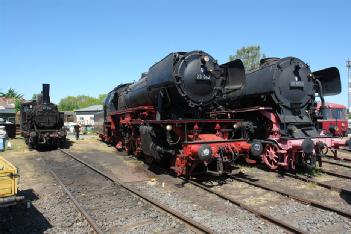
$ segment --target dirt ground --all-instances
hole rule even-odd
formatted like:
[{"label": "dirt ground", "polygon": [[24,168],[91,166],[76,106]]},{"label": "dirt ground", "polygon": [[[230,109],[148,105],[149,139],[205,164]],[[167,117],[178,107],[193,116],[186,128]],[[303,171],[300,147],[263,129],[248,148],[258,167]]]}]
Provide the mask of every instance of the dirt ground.
[{"label": "dirt ground", "polygon": [[28,150],[22,138],[18,137],[17,139],[10,140],[12,144],[13,148],[0,153],[0,156],[2,156],[19,168],[20,179],[19,183],[19,194],[24,196],[32,204],[28,209],[26,202],[18,205],[6,208],[0,208],[0,233],[88,233],[92,232],[86,220],[76,211],[75,207],[64,192],[57,184],[56,180],[52,176],[46,169],[45,163],[43,159],[44,155],[50,154],[50,150],[41,152]]},{"label": "dirt ground", "polygon": [[[92,231],[86,221],[75,208],[73,204],[58,185],[56,181],[47,170],[44,158],[49,157],[54,155],[50,149],[34,150],[29,150],[25,144],[23,138],[19,138],[11,140],[12,148],[0,154],[18,167],[20,171],[20,194],[26,195],[26,198],[32,202],[31,208],[27,209],[25,204],[20,205],[9,208],[0,208],[0,233],[91,233]],[[125,154],[117,152],[115,148],[99,141],[96,135],[82,135],[79,140],[75,140],[73,135],[69,135],[66,150],[86,161],[105,171],[109,170],[111,174],[125,182],[134,183],[139,183],[143,186],[151,183],[166,184],[162,191],[170,188],[171,183],[165,179],[161,182],[155,182],[155,175],[152,171],[145,170],[146,166],[143,162]],[[333,191],[327,191],[313,184],[296,182],[288,179],[280,180],[276,174],[263,171],[250,167],[240,166],[241,170],[245,171],[246,174],[252,174],[257,176],[268,183],[279,183],[288,190],[292,188],[299,191],[307,197],[314,196],[319,200],[335,206],[342,204],[340,195]]]}]

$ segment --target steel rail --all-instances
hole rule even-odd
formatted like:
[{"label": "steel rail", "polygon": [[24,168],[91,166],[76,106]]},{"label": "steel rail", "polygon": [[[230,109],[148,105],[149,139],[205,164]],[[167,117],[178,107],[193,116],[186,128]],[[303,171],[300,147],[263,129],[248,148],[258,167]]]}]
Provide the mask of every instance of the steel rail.
[{"label": "steel rail", "polygon": [[295,179],[297,179],[306,182],[308,182],[313,183],[317,185],[331,190],[336,191],[340,193],[344,193],[350,195],[351,195],[351,190],[350,190],[343,188],[337,187],[332,185],[317,181],[317,180],[301,176],[295,174],[287,173],[286,173],[281,174]]},{"label": "steel rail", "polygon": [[351,176],[349,175],[347,175],[336,172],[323,168],[320,168],[320,171],[328,175],[329,175],[341,178],[347,179],[351,179]]},{"label": "steel rail", "polygon": [[77,209],[85,218],[97,234],[102,234],[104,233],[99,227],[95,221],[87,212],[79,203],[73,195],[64,184],[62,181],[53,170],[48,167],[47,166],[48,170],[58,182],[61,186],[64,191],[69,197],[74,204]]},{"label": "steel rail", "polygon": [[141,192],[135,189],[111,175],[109,175],[105,173],[93,166],[87,163],[70,153],[62,149],[59,149],[60,151],[69,156],[75,160],[81,163],[92,170],[114,183],[122,187],[133,194],[150,203],[156,207],[164,211],[181,220],[196,229],[199,230],[204,233],[214,233],[215,231],[191,219],[190,219],[179,212],[176,211],[164,205],[163,205],[149,196],[144,194]]},{"label": "steel rail", "polygon": [[[349,158],[339,157],[339,156],[336,158],[333,156],[326,155],[326,157],[331,158],[337,160],[345,161],[347,162],[351,162],[351,159]],[[351,151],[342,149],[337,149],[337,151],[350,154],[351,152]]]},{"label": "steel rail", "polygon": [[231,178],[238,181],[249,184],[256,187],[270,191],[286,196],[299,202],[313,206],[317,208],[334,212],[342,216],[349,218],[351,218],[351,212],[349,212],[330,206],[323,204],[319,202],[304,198],[305,197],[298,196],[291,193],[289,193],[279,189],[273,188],[271,186],[260,184],[262,183],[254,182],[246,179],[240,178],[242,177],[235,175],[233,175],[229,178]]},{"label": "steel rail", "polygon": [[256,215],[257,216],[262,218],[283,228],[294,233],[308,233],[308,232],[295,227],[284,221],[280,220],[277,219],[254,208],[244,204],[244,203],[236,199],[230,197],[222,193],[213,190],[195,181],[184,178],[181,178],[185,181],[190,183],[195,186],[213,194],[238,206]]},{"label": "steel rail", "polygon": [[328,161],[324,159],[322,162],[325,163],[329,164],[343,167],[347,168],[351,168],[351,164],[349,165],[344,164],[336,162],[330,161],[328,159]]}]

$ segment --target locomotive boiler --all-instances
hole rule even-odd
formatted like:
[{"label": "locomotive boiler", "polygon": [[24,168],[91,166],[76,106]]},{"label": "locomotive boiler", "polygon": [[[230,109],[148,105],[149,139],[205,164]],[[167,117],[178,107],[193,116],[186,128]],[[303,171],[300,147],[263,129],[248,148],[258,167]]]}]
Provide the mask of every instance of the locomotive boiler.
[{"label": "locomotive boiler", "polygon": [[129,153],[138,156],[142,156],[149,162],[155,161],[168,164],[174,170],[177,175],[189,175],[202,171],[211,172],[219,174],[230,171],[231,163],[240,155],[248,153],[250,146],[246,141],[244,133],[240,131],[236,131],[233,126],[240,120],[220,120],[206,118],[206,113],[216,106],[215,100],[239,89],[243,86],[245,79],[245,72],[241,60],[236,60],[220,66],[213,57],[202,51],[171,53],[159,62],[150,67],[147,73],[143,73],[139,81],[129,84],[123,84],[118,86],[108,94],[104,104],[104,110],[99,119],[97,115],[96,122],[102,124],[100,135],[101,139],[113,145],[120,150],[125,150]]},{"label": "locomotive boiler", "polygon": [[171,118],[201,115],[203,111],[210,108],[214,105],[213,100],[226,93],[228,93],[241,87],[244,81],[244,70],[242,62],[238,60],[219,66],[214,58],[202,51],[195,51],[187,53],[183,52],[171,53],[159,62],[153,65],[147,73],[143,73],[141,77],[137,82],[130,84],[124,84],[117,87],[115,91],[109,97],[110,109],[119,110],[144,106],[155,106],[159,119],[166,119]]},{"label": "locomotive boiler", "polygon": [[316,160],[321,164],[321,157],[326,148],[335,149],[346,144],[345,140],[320,135],[316,125],[316,120],[320,118],[316,108],[316,97],[320,97],[322,104],[322,109],[324,105],[324,96],[331,95],[335,95],[341,93],[341,85],[339,72],[337,68],[333,67],[313,72],[311,72],[310,67],[298,58],[291,57],[281,58],[270,58],[261,60],[260,68],[246,75],[246,82],[245,87],[237,92],[229,94],[227,98],[222,100],[222,104],[226,107],[233,110],[233,115],[247,120],[251,123],[247,126],[251,131],[250,138],[257,144],[262,144],[263,152],[260,159],[271,169],[276,169],[280,166],[282,167],[295,169],[296,164],[304,167],[311,168],[315,167]]},{"label": "locomotive boiler", "polygon": [[43,88],[41,94],[37,95],[37,100],[28,101],[21,104],[21,111],[20,126],[21,134],[24,138],[27,145],[31,148],[35,148],[39,145],[49,145],[58,146],[64,144],[66,139],[66,131],[63,127],[64,121],[64,116],[63,112],[59,112],[57,107],[58,106],[50,102],[49,89],[50,88],[49,84],[43,84]]}]

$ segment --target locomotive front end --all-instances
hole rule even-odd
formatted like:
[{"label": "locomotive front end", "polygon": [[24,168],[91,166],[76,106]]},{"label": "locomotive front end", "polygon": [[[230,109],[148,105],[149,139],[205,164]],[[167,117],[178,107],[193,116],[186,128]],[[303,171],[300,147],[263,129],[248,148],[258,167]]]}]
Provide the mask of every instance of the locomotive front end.
[{"label": "locomotive front end", "polygon": [[49,84],[43,84],[42,92],[38,95],[36,100],[22,104],[21,109],[21,132],[30,148],[34,148],[38,146],[38,144],[44,144],[56,146],[63,145],[65,142],[67,133],[63,126],[64,116],[63,112],[59,112],[57,105],[50,102],[49,89],[50,88]]},{"label": "locomotive front end", "polygon": [[269,58],[261,60],[260,68],[247,74],[245,86],[240,90],[231,94],[224,100],[223,104],[230,109],[228,113],[248,121],[252,126],[249,136],[252,142],[260,142],[264,149],[262,154],[258,156],[251,154],[252,159],[261,161],[273,170],[282,167],[286,169],[294,169],[298,165],[302,167],[310,169],[315,167],[318,160],[321,166],[321,160],[327,148],[331,149],[336,153],[336,149],[342,146],[346,146],[346,140],[333,138],[325,135],[320,135],[320,131],[317,128],[319,116],[317,109],[316,97],[321,99],[321,110],[325,105],[324,96],[338,94],[341,90],[340,77],[338,69],[334,67],[312,72],[308,64],[297,58],[293,57],[288,57],[284,58]]}]

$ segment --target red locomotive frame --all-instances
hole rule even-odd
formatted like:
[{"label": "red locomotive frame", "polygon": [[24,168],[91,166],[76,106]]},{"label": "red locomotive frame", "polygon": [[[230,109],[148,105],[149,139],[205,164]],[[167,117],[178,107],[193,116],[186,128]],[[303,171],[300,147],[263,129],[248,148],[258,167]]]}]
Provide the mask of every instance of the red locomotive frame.
[{"label": "red locomotive frame", "polygon": [[[231,171],[232,162],[241,156],[248,157],[251,146],[244,137],[245,133],[241,132],[237,138],[234,137],[234,125],[242,121],[229,119],[193,119],[171,120],[156,120],[156,109],[152,106],[143,106],[139,107],[109,113],[107,120],[103,127],[103,132],[99,134],[100,138],[104,141],[113,144],[119,150],[123,150],[140,158],[147,147],[143,148],[142,136],[139,130],[139,126],[150,126],[160,129],[165,132],[166,138],[171,137],[176,140],[171,143],[175,146],[172,152],[165,152],[173,154],[170,160],[170,168],[179,176],[183,175],[188,176],[195,175],[198,171],[203,172],[212,173],[218,175]],[[149,158],[144,156],[147,162]],[[163,149],[156,149],[162,151]]]},{"label": "red locomotive frame", "polygon": [[[313,142],[314,147],[311,152],[311,154],[323,154],[322,150],[324,151],[331,150],[336,158],[337,156],[337,149],[346,147],[348,143],[346,139],[342,139],[337,137],[321,135],[317,137],[307,138],[292,138],[282,137],[281,134],[279,124],[280,124],[279,119],[274,113],[272,107],[253,107],[251,108],[239,109],[231,111],[214,112],[210,114],[221,115],[230,118],[239,113],[251,113],[255,112],[265,117],[271,124],[271,128],[267,129],[267,135],[265,139],[262,139],[263,151],[259,158],[263,164],[265,164],[269,169],[274,170],[280,168],[295,170],[299,159],[306,156],[303,150],[303,145],[305,140]],[[255,160],[245,160],[251,163],[255,163]],[[319,161],[320,166],[323,164]]]}]

